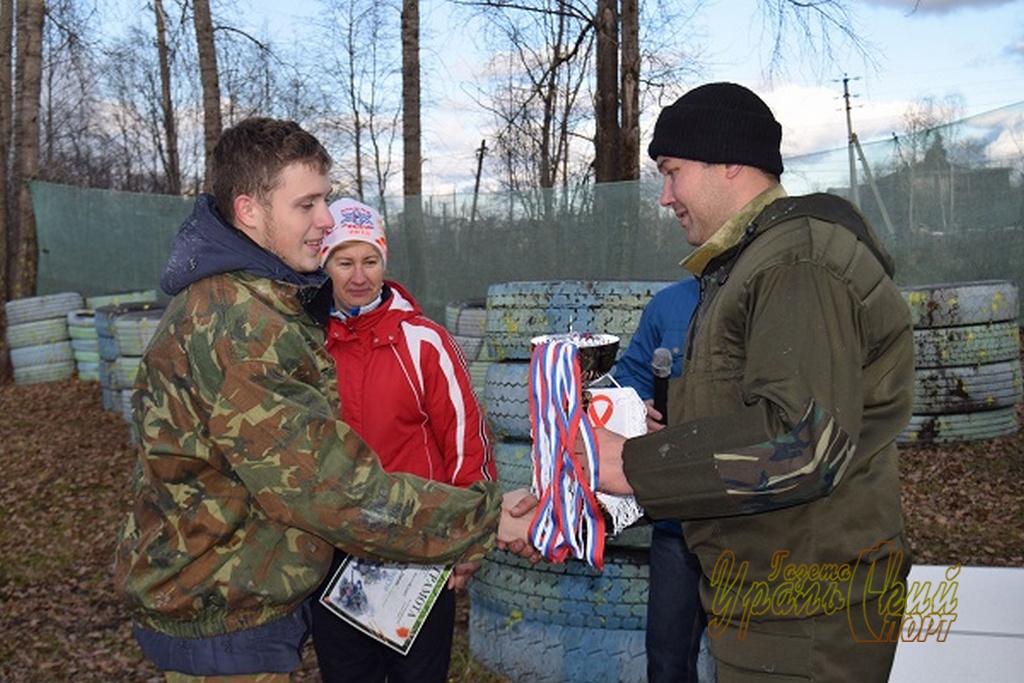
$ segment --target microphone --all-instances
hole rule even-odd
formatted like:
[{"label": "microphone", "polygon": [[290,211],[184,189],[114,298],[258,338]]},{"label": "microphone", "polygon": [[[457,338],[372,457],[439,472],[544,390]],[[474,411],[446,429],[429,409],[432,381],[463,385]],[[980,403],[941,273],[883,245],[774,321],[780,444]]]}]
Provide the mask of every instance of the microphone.
[{"label": "microphone", "polygon": [[667,424],[667,404],[668,384],[672,366],[672,355],[669,349],[663,347],[659,347],[654,350],[651,363],[652,371],[654,376],[653,387],[653,408],[661,414],[660,424]]}]

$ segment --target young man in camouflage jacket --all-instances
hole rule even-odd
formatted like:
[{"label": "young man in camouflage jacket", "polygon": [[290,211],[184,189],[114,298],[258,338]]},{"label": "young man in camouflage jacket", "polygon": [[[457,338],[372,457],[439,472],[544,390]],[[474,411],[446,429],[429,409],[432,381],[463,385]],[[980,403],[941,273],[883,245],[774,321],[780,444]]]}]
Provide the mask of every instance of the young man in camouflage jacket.
[{"label": "young man in camouflage jacket", "polygon": [[322,329],[306,311],[325,278],[318,269],[318,247],[324,230],[333,223],[327,207],[330,158],[319,142],[292,122],[253,117],[222,133],[213,155],[213,195],[201,195],[174,242],[161,287],[173,297],[139,368],[133,401],[140,455],[134,478],[135,499],[116,551],[115,584],[133,612],[136,640],[170,681],[218,679],[285,681],[300,664],[308,627],[307,598],[324,578],[335,546],[352,554],[396,561],[443,563],[478,560],[495,544],[523,549],[530,516],[514,518],[505,512],[498,485],[487,481],[462,489],[402,474],[386,474],[374,453],[340,420],[334,362],[325,349]]}]

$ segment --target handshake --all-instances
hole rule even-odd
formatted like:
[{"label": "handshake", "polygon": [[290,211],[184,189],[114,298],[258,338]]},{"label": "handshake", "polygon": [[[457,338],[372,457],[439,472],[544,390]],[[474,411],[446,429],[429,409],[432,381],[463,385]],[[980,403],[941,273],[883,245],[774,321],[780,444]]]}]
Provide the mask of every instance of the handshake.
[{"label": "handshake", "polygon": [[[498,527],[497,542],[498,548],[511,552],[533,562],[539,561],[543,555],[531,544],[530,529],[539,500],[526,489],[517,489],[503,494],[502,512]],[[624,474],[622,460],[622,450],[625,438],[604,428],[595,428],[594,433],[598,443],[599,465],[598,491],[615,495],[631,495],[633,491]],[[586,459],[581,456],[582,445],[579,441],[575,444],[576,458],[585,468]]]},{"label": "handshake", "polygon": [[530,529],[539,500],[527,490],[521,488],[503,494],[502,509],[498,527],[497,540],[498,548],[511,552],[535,563],[541,559],[542,555],[532,544],[530,540]]}]

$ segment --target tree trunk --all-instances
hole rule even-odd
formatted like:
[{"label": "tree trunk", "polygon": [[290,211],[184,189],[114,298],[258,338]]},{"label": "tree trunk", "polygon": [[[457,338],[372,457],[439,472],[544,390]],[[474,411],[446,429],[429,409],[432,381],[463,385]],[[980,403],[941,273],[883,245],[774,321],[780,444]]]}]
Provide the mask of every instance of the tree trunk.
[{"label": "tree trunk", "polygon": [[214,147],[222,130],[220,102],[220,91],[214,35],[209,0],[194,0],[194,16],[201,80],[203,91],[205,167],[205,185],[207,190],[211,189],[212,157]]},{"label": "tree trunk", "polygon": [[612,182],[620,179],[618,159],[622,152],[621,131],[618,118],[618,23],[617,0],[598,0],[595,21],[597,31],[596,54],[595,139],[595,182]]},{"label": "tree trunk", "polygon": [[42,81],[42,36],[44,17],[44,5],[42,0],[29,0],[17,4],[17,48],[15,86],[14,152],[11,183],[15,205],[13,213],[14,223],[9,233],[13,238],[8,246],[13,249],[9,259],[11,299],[34,296],[37,276],[37,244],[34,216],[28,184],[38,172],[40,148],[39,136],[40,97]]},{"label": "tree trunk", "polygon": [[355,43],[357,31],[356,26],[356,19],[350,9],[349,20],[346,35],[346,47],[349,67],[347,77],[348,98],[352,108],[353,120],[353,139],[355,164],[355,182],[358,201],[364,201],[363,156],[362,144],[363,132],[363,124],[361,118],[361,106],[357,83],[357,70],[356,66],[359,50]]},{"label": "tree trunk", "polygon": [[166,149],[163,158],[167,193],[176,195],[181,193],[181,181],[177,137],[171,89],[171,75],[169,61],[169,52],[166,36],[165,18],[162,0],[154,0],[154,6],[156,17],[156,29],[160,79],[161,83],[161,105]]},{"label": "tree trunk", "polygon": [[[9,166],[11,137],[13,125],[13,105],[11,97],[13,78],[12,69],[14,10],[13,0],[0,0],[0,303],[8,301],[10,297],[8,258],[9,252],[9,237],[13,223],[10,216],[9,187],[7,170]],[[9,380],[11,372],[7,350],[6,335],[1,335],[0,340],[0,384]],[[4,307],[0,307],[0,327],[6,329],[7,323]]]},{"label": "tree trunk", "polygon": [[622,144],[620,180],[638,180],[640,176],[640,154],[639,97],[640,60],[639,37],[639,17],[638,0],[622,0],[621,21],[621,118]]},{"label": "tree trunk", "polygon": [[403,183],[404,209],[403,226],[405,234],[408,283],[421,301],[428,300],[427,285],[423,266],[421,245],[424,232],[422,205],[421,97],[420,84],[419,27],[419,0],[403,0],[401,20],[402,51],[403,157]]}]

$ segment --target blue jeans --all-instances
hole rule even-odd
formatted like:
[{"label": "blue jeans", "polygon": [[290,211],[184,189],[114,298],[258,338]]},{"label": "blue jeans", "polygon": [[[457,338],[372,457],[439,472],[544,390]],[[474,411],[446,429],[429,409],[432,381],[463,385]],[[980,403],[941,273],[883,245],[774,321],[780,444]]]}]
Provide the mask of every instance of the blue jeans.
[{"label": "blue jeans", "polygon": [[697,557],[687,549],[679,522],[660,522],[653,527],[649,561],[649,593],[647,609],[646,650],[647,655],[648,683],[694,683],[698,682],[697,663],[702,633],[706,630],[707,618],[700,603],[699,588],[701,569]]}]

